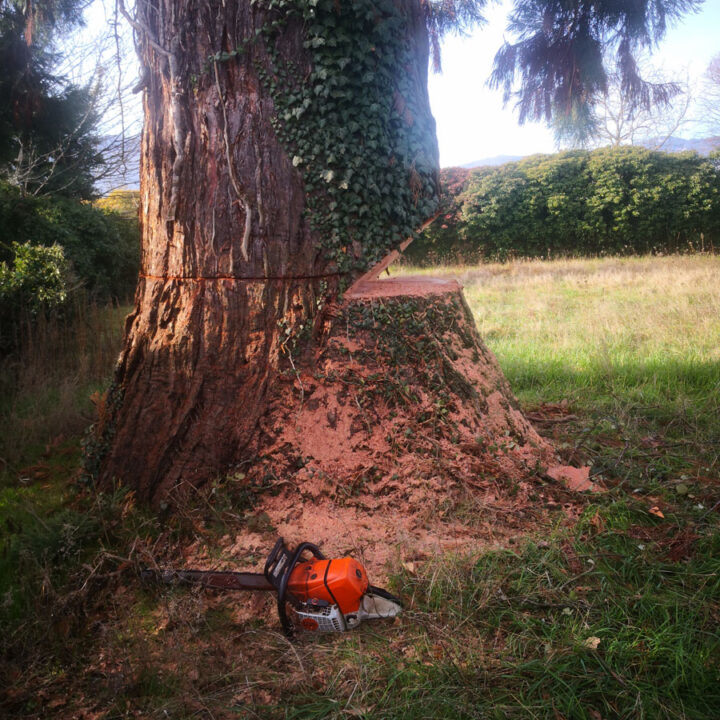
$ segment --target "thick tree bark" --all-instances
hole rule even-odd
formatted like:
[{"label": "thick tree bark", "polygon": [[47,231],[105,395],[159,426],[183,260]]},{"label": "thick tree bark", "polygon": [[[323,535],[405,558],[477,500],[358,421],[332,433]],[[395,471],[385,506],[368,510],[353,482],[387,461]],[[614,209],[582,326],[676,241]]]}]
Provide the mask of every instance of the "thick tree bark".
[{"label": "thick tree bark", "polygon": [[[119,362],[102,438],[99,477],[105,487],[118,480],[134,488],[140,498],[159,503],[178,487],[201,484],[251,454],[259,418],[263,414],[287,331],[312,321],[318,309],[336,294],[340,280],[334,263],[318,246],[322,241],[307,219],[304,179],[272,127],[276,111],[273,99],[256,70],[270,64],[262,42],[225,62],[207,62],[215,53],[231,51],[264,27],[267,17],[260,3],[239,0],[199,2],[178,0],[139,1],[135,21],[141,59],[147,71],[141,178],[142,266],[133,313],[127,319],[124,347]],[[407,20],[405,38],[415,63],[397,71],[410,78],[415,97],[404,99],[416,112],[406,121],[433,123],[426,90],[427,40],[419,0],[400,0],[396,3]],[[310,64],[299,22],[293,21],[283,31],[281,53],[304,73]],[[427,153],[438,160],[434,136]]]}]

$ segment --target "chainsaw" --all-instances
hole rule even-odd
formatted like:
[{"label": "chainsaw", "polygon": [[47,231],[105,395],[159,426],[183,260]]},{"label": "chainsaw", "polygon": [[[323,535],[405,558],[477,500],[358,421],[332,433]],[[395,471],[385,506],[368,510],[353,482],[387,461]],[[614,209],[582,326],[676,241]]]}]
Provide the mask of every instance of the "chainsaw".
[{"label": "chainsaw", "polygon": [[143,570],[140,577],[144,580],[176,585],[189,583],[211,588],[227,590],[277,591],[277,605],[280,622],[286,635],[293,638],[296,629],[320,632],[342,632],[355,628],[364,620],[394,617],[401,611],[402,601],[385,590],[370,585],[365,568],[357,561],[350,557],[327,559],[316,545],[308,542],[301,543],[292,551],[286,547],[283,538],[279,538],[267,559],[263,573],[193,570]]}]

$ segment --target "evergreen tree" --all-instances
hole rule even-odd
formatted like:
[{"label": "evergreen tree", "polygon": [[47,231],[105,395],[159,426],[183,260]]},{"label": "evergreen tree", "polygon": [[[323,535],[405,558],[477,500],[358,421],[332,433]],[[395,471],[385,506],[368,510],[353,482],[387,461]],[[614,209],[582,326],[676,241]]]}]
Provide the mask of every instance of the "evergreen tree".
[{"label": "evergreen tree", "polygon": [[94,88],[74,85],[53,74],[52,69],[58,57],[53,51],[53,39],[82,22],[82,11],[88,3],[66,0],[62,2],[18,2],[11,0],[0,0],[0,66],[3,70],[0,80],[0,175],[29,194],[59,194],[87,199],[93,195],[93,173],[104,162],[96,149],[98,141],[94,131],[98,118],[94,108]]},{"label": "evergreen tree", "polygon": [[607,94],[610,74],[616,69],[621,93],[631,108],[667,104],[681,89],[674,83],[657,83],[646,80],[640,74],[637,58],[640,51],[654,48],[664,35],[669,23],[700,8],[704,0],[515,0],[508,29],[516,38],[515,42],[506,42],[496,54],[491,86],[503,88],[506,101],[516,100],[521,123],[528,119],[550,119],[559,115],[567,122],[593,129],[592,105],[602,96]]},{"label": "evergreen tree", "polygon": [[[141,187],[142,265],[135,309],[126,326],[125,343],[108,403],[108,419],[87,466],[108,488],[116,479],[128,483],[143,498],[162,504],[176,488],[195,487],[253,456],[262,437],[262,419],[282,386],[283,360],[291,337],[299,354],[311,354],[323,331],[324,311],[348,285],[403,243],[438,207],[438,152],[427,90],[427,66],[433,37],[477,21],[484,0],[226,0],[199,4],[170,0],[137,0],[134,15],[124,12],[135,31],[145,73]],[[605,87],[602,44],[612,44],[623,62],[627,88],[641,102],[647,91],[634,66],[634,50],[662,37],[667,19],[698,6],[697,0],[518,0],[513,23],[521,32],[520,46],[505,47],[494,77],[511,93],[516,69],[521,70],[521,117],[564,109],[569,101],[585,103]]]}]

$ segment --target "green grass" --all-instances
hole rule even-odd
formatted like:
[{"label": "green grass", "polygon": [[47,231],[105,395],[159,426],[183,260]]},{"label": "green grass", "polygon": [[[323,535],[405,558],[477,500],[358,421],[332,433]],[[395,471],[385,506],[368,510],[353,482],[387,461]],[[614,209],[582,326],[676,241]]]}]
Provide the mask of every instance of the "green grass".
[{"label": "green grass", "polygon": [[[550,262],[533,261],[475,267],[452,267],[428,269],[400,268],[394,272],[454,275],[460,279],[481,334],[496,356],[517,397],[526,408],[549,402],[567,401],[582,421],[571,426],[575,438],[564,440],[582,447],[573,459],[594,462],[597,471],[607,470],[657,491],[653,476],[671,481],[684,474],[699,478],[720,474],[720,256],[695,256],[574,260]],[[660,453],[637,452],[650,437],[666,446]]]},{"label": "green grass", "polygon": [[94,418],[94,409],[90,399],[91,393],[107,388],[118,353],[123,319],[130,308],[78,304],[66,319],[47,319],[40,317],[35,324],[24,327],[21,349],[9,356],[0,358],[0,486],[16,483],[24,467],[40,462],[53,445],[67,447],[67,443],[77,446],[80,436]]},{"label": "green grass", "polygon": [[[0,665],[8,712],[17,717],[51,717],[53,701],[70,716],[83,707],[104,717],[199,718],[533,718],[555,720],[630,718],[711,720],[720,716],[720,468],[720,260],[711,256],[524,263],[434,270],[459,275],[480,330],[526,409],[541,416],[548,403],[564,403],[560,422],[539,423],[567,461],[590,464],[609,491],[580,502],[580,519],[572,519],[559,507],[549,509],[547,522],[500,548],[469,557],[441,556],[396,570],[392,586],[406,599],[406,610],[396,623],[369,623],[347,635],[304,638],[291,646],[269,625],[236,617],[234,602],[191,591],[138,590],[131,565],[145,562],[153,551],[193,540],[213,557],[213,538],[233,532],[247,500],[222,496],[218,505],[158,519],[137,508],[122,490],[111,497],[78,496],[69,480],[79,455],[79,431],[44,449],[59,429],[42,414],[53,406],[78,423],[90,410],[87,400],[57,405],[56,385],[65,377],[79,397],[102,384],[102,372],[81,382],[70,360],[46,382],[20,382],[11,400],[0,405],[15,459],[7,465],[0,493],[0,592],[6,656]],[[36,416],[31,442],[23,443],[14,425]],[[44,466],[28,473],[28,463]],[[649,512],[658,505],[664,517]]]},{"label": "green grass", "polygon": [[14,647],[16,652],[27,652],[39,638],[50,639],[53,627],[66,625],[52,610],[62,593],[75,588],[78,580],[87,574],[83,565],[97,555],[107,537],[108,505],[112,498],[88,501],[84,506],[77,504],[78,489],[72,481],[80,464],[82,434],[93,419],[92,393],[104,389],[108,384],[119,347],[122,317],[128,309],[79,304],[66,319],[41,319],[23,328],[22,350],[0,359],[0,626],[3,632],[0,648]]},{"label": "green grass", "polygon": [[517,395],[524,401],[549,401],[566,397],[595,405],[616,396],[625,401],[642,397],[646,404],[667,401],[668,397],[690,393],[697,398],[720,389],[720,288],[717,279],[720,272],[720,258],[711,256],[666,257],[544,262],[539,261],[468,268],[401,269],[402,273],[431,272],[458,276],[465,287],[465,295],[474,314],[480,334],[496,354]]},{"label": "green grass", "polygon": [[[403,596],[412,598],[411,610],[405,613],[401,629],[383,637],[363,637],[348,651],[349,663],[324,692],[300,695],[290,710],[276,708],[276,717],[321,718],[346,716],[338,705],[339,689],[355,682],[351,708],[355,717],[412,718],[714,718],[720,705],[720,634],[716,633],[720,609],[720,536],[715,528],[686,522],[679,514],[663,522],[649,515],[645,505],[612,498],[587,508],[573,531],[560,531],[546,541],[530,542],[518,549],[484,553],[478,560],[438,558],[419,576],[404,574],[396,580]],[[688,558],[674,560],[672,539],[690,530],[697,535]]]}]

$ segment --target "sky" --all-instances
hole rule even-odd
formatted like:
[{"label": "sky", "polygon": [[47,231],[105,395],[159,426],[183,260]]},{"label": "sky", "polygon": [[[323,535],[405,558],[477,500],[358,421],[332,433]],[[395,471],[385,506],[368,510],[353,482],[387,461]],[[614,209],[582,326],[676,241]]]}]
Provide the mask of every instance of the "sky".
[{"label": "sky", "polygon": [[[512,106],[503,107],[501,90],[489,90],[486,84],[496,51],[503,43],[507,15],[513,0],[501,0],[497,4],[491,3],[486,12],[488,23],[468,37],[462,38],[451,36],[444,41],[442,51],[443,72],[439,75],[430,71],[429,90],[432,109],[436,120],[441,166],[461,165],[501,155],[520,156],[557,150],[551,131],[543,123],[530,123],[520,126]],[[670,30],[652,57],[652,63],[668,76],[689,76],[697,86],[713,55],[720,53],[720,0],[706,0],[699,13],[687,16]],[[96,0],[86,15],[89,36],[102,30],[114,13],[112,0]],[[701,134],[691,126],[677,134],[686,137]],[[125,59],[127,76],[136,74],[132,64]]]},{"label": "sky", "polygon": [[[441,167],[460,165],[500,155],[519,156],[556,150],[552,134],[543,123],[530,123],[520,126],[511,105],[503,109],[502,91],[487,88],[486,81],[491,71],[495,52],[502,45],[508,10],[513,3],[507,2],[490,6],[486,14],[489,23],[466,38],[449,37],[444,41],[442,56],[443,74],[431,74],[429,80],[430,101],[437,125]],[[720,52],[720,0],[707,0],[699,13],[685,17],[683,21],[670,29],[652,57],[653,64],[670,75],[675,72],[682,76],[687,73],[697,84],[713,56]],[[694,131],[689,126],[681,135],[692,136]]]}]

